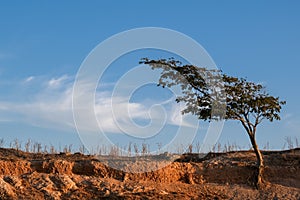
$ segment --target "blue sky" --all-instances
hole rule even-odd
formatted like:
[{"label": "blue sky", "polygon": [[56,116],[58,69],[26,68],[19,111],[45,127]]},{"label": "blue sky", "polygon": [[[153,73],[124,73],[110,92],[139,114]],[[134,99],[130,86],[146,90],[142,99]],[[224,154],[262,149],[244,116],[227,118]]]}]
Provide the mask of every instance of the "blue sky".
[{"label": "blue sky", "polygon": [[[296,1],[243,1],[190,1],[182,3],[177,1],[31,1],[2,1],[0,9],[0,136],[8,142],[17,137],[23,142],[28,138],[48,144],[62,145],[71,143],[77,145],[81,143],[73,125],[72,113],[70,109],[73,82],[76,74],[81,64],[90,51],[101,42],[114,34],[134,28],[145,27],[160,27],[172,29],[184,33],[198,42],[206,49],[220,69],[224,72],[234,76],[245,77],[252,81],[263,83],[271,94],[279,96],[288,102],[283,108],[281,122],[263,123],[258,130],[257,137],[261,148],[268,142],[271,148],[280,149],[284,146],[285,137],[299,138],[300,124],[299,87],[300,61],[300,3]],[[106,82],[109,89],[123,72],[137,65],[140,57],[148,55],[155,58],[165,57],[169,53],[145,51],[133,54],[121,59],[112,66],[112,70],[107,72]],[[249,148],[249,141],[242,127],[236,122],[226,122],[220,138],[221,143],[235,143],[245,148]],[[141,113],[146,112],[138,106],[145,106],[148,99],[156,94],[162,95],[161,100],[169,95],[159,89],[149,89],[147,96],[136,94],[141,104],[131,104],[138,120]],[[99,107],[99,120],[107,119],[102,107]],[[105,99],[106,91],[99,88],[99,99]],[[169,140],[167,136],[159,136],[159,140]],[[200,140],[204,135],[200,133],[195,140]],[[119,138],[119,134],[110,134],[114,138]],[[168,131],[172,132],[173,126]]]}]

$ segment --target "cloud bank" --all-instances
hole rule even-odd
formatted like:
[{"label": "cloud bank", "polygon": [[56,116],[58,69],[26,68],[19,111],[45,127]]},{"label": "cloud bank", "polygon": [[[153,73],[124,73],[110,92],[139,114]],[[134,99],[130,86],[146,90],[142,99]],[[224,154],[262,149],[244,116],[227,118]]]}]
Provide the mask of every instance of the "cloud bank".
[{"label": "cloud bank", "polygon": [[[72,105],[72,96],[74,77],[75,76],[63,75],[58,77],[38,77],[30,76],[20,81],[20,86],[21,88],[25,83],[28,91],[27,97],[21,100],[15,101],[12,99],[9,101],[0,101],[0,122],[3,123],[9,121],[21,121],[33,126],[70,131],[75,131],[75,125],[73,120]],[[164,109],[164,117],[155,106],[150,107],[142,102],[127,102],[127,97],[117,96],[114,97],[114,110],[117,110],[117,114],[112,112],[112,102],[111,91],[101,88],[96,90],[95,99],[95,114],[99,123],[101,123],[101,127],[104,132],[111,133],[122,133],[124,126],[126,130],[131,130],[131,126],[141,126],[136,123],[140,121],[145,121],[151,123],[162,123],[162,117],[166,125],[185,126],[191,126],[187,121],[186,123],[180,113],[181,107],[172,100],[163,103],[170,104],[168,108]],[[89,128],[89,119],[86,119],[87,129]],[[105,86],[113,84],[108,83]],[[145,129],[148,127],[145,124]]]}]

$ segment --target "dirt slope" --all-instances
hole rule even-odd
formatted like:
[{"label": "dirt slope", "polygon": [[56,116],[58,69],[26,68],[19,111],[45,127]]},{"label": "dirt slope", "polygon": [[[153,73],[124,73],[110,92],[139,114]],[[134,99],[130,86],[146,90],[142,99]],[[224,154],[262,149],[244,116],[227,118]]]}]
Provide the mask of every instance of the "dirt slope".
[{"label": "dirt slope", "polygon": [[[60,154],[35,154],[9,149],[0,149],[0,199],[101,199],[105,198],[110,199],[275,199],[300,199],[300,149],[282,152],[263,152],[266,164],[265,175],[265,188],[259,191],[254,189],[252,182],[254,173],[255,159],[254,153],[250,152],[211,153],[202,158],[195,154],[184,155],[163,168],[143,173],[130,173],[116,170],[105,165],[108,157],[102,157],[98,158],[77,153],[72,155]],[[146,166],[159,166],[165,161],[159,160],[149,162],[145,159]],[[135,166],[141,166],[140,162],[136,161],[136,165],[128,165],[129,169]]]}]

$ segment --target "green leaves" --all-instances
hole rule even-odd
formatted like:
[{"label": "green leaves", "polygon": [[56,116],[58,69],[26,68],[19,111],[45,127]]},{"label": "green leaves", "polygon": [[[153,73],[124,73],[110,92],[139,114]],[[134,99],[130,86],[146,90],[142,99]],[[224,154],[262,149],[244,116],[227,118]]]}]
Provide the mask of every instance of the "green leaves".
[{"label": "green leaves", "polygon": [[229,76],[218,70],[213,70],[191,65],[184,65],[179,61],[173,60],[175,58],[155,60],[151,60],[147,58],[143,58],[139,63],[150,65],[152,69],[158,69],[162,70],[158,85],[164,87],[180,86],[183,95],[177,97],[176,101],[185,103],[185,107],[182,111],[182,114],[190,113],[196,115],[199,119],[206,120],[212,120],[229,119],[241,121],[248,133],[255,134],[256,126],[264,119],[271,121],[280,120],[280,113],[282,106],[287,102],[279,100],[279,97],[274,97],[268,94],[263,86],[246,80],[247,79]]},{"label": "green leaves", "polygon": [[265,92],[265,88],[261,85],[246,81],[245,79],[241,79],[233,77],[228,77],[227,75],[223,75],[224,79],[224,84],[227,95],[227,118],[229,119],[235,116],[242,116],[246,119],[251,120],[249,114],[251,114],[255,121],[258,119],[254,126],[256,126],[260,123],[262,118],[268,119],[270,121],[276,120],[280,120],[279,114],[282,106],[287,102],[283,101],[279,101],[279,97],[274,97]]}]

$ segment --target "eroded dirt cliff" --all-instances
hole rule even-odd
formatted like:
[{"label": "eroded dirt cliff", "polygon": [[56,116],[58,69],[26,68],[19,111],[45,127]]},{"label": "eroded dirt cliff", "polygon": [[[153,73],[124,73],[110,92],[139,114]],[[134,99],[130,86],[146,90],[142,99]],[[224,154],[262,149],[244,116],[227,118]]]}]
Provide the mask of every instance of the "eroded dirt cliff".
[{"label": "eroded dirt cliff", "polygon": [[[300,149],[281,152],[264,152],[266,166],[264,175],[266,187],[262,190],[256,190],[253,185],[253,176],[255,169],[255,154],[249,151],[222,153],[211,153],[202,158],[195,154],[188,154],[180,156],[176,160],[161,168],[169,158],[161,159],[161,156],[140,159],[127,162],[123,158],[99,157],[83,155],[79,153],[73,154],[39,154],[27,153],[10,149],[0,149],[0,199],[127,199],[246,199],[300,199]],[[115,169],[106,165],[109,159],[120,160],[125,171]],[[135,169],[142,168],[145,172],[135,173]]]}]

